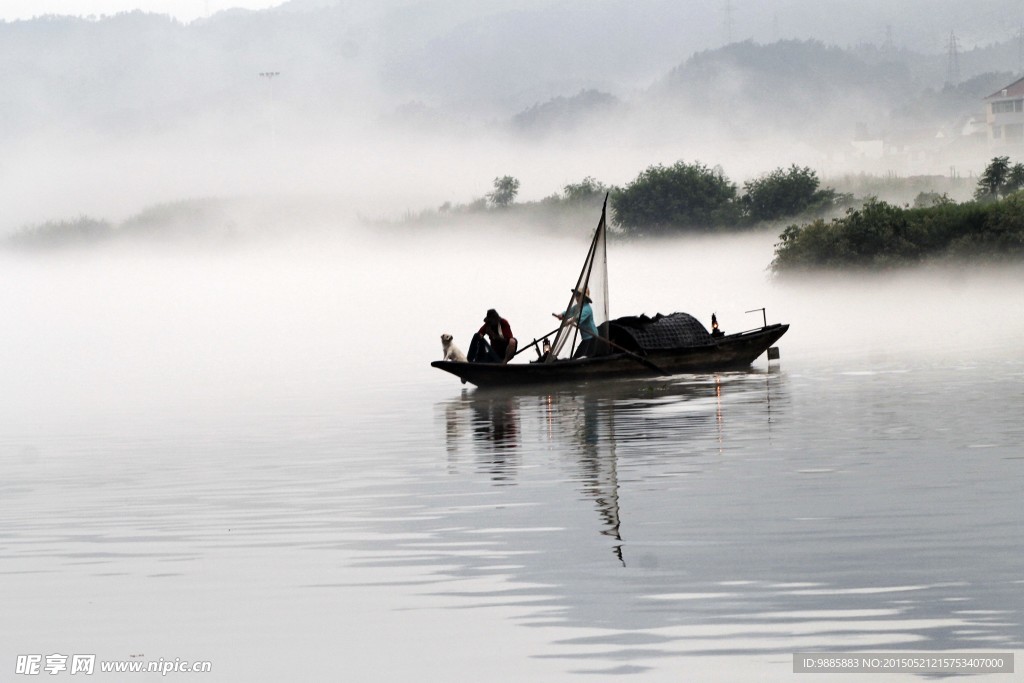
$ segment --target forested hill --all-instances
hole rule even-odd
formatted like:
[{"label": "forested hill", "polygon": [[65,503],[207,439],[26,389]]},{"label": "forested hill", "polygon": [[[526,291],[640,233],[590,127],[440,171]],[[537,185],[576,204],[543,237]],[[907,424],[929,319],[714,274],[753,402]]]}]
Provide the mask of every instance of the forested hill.
[{"label": "forested hill", "polygon": [[[51,17],[0,24],[0,136],[10,138],[47,125],[77,130],[150,130],[210,116],[236,121],[267,103],[272,89],[277,103],[309,118],[387,115],[417,102],[443,119],[460,115],[509,122],[515,114],[555,101],[539,120],[582,91],[604,93],[628,103],[655,83],[713,106],[732,106],[736,86],[764,101],[784,103],[777,115],[805,114],[815,106],[814,91],[838,107],[865,93],[891,107],[904,106],[928,90],[941,91],[945,76],[950,25],[958,30],[960,80],[966,82],[979,74],[1019,70],[1017,2],[995,0],[979,8],[950,0],[845,3],[822,0],[759,3],[724,16],[719,4],[642,0],[595,3],[585,0],[410,3],[393,0],[362,4],[312,0],[294,0],[274,10],[224,12],[186,25],[163,16],[135,12],[88,20]],[[258,74],[281,73],[272,83]],[[589,98],[602,107],[609,98]]]},{"label": "forested hill", "polygon": [[669,102],[690,112],[705,112],[729,122],[735,129],[770,130],[810,138],[816,135],[852,135],[856,123],[867,125],[876,136],[881,129],[949,125],[964,116],[982,112],[982,99],[1015,78],[1013,71],[1001,70],[989,71],[956,84],[937,84],[924,57],[894,51],[887,54],[865,49],[844,49],[815,41],[786,40],[766,45],[744,42],[698,53],[672,70],[646,93],[653,102]]},{"label": "forested hill", "polygon": [[850,51],[813,41],[782,41],[767,46],[744,42],[697,54],[672,71],[654,88],[654,93],[686,104],[722,114],[723,118],[753,126],[768,122],[773,128],[791,132],[817,128],[818,132],[831,134],[852,131],[851,117],[864,121],[866,116],[883,116],[896,106],[912,97],[921,87],[914,80],[907,65],[896,60],[874,64],[866,62]]}]

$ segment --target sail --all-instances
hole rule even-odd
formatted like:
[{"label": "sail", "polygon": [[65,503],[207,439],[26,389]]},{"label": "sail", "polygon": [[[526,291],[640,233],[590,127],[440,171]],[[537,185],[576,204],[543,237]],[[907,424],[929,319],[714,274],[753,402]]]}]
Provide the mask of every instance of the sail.
[{"label": "sail", "polygon": [[[606,221],[607,195],[606,195],[599,222],[575,287],[570,292],[568,304],[564,310],[569,312],[574,304],[572,291],[588,292],[595,323],[602,335],[606,333],[601,326],[609,320],[606,234]],[[552,353],[546,358],[549,362],[559,356],[560,352],[567,347],[570,354],[579,337],[579,332],[576,326],[572,324],[573,318],[566,316],[561,325],[552,344]]]}]

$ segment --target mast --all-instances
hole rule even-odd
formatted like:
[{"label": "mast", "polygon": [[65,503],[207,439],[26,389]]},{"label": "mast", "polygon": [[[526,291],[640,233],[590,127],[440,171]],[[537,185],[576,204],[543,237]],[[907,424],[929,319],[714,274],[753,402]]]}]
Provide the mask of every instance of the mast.
[{"label": "mast", "polygon": [[[572,291],[590,292],[591,308],[594,314],[594,321],[600,334],[602,324],[608,321],[608,289],[606,233],[606,214],[608,194],[606,193],[599,222],[578,279]],[[547,357],[547,362],[554,360],[571,337],[570,349],[574,348],[578,334],[578,328],[572,324],[573,318],[567,315],[562,321],[552,346],[552,353]],[[568,311],[573,305],[573,296],[571,292],[569,302],[564,310]]]}]

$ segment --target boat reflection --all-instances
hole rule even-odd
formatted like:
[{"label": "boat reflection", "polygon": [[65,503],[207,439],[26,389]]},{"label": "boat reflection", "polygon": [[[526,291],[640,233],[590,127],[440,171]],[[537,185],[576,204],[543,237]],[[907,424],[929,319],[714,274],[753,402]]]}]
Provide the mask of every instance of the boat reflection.
[{"label": "boat reflection", "polygon": [[[733,404],[740,420],[770,420],[770,394],[778,376],[762,371],[748,370],[736,372],[681,376],[659,381],[620,381],[599,384],[511,390],[464,390],[459,398],[442,403],[450,468],[455,472],[466,459],[474,462],[476,471],[489,475],[496,484],[513,483],[523,462],[538,466],[547,454],[572,454],[572,477],[583,497],[594,502],[600,522],[599,533],[611,540],[614,556],[625,565],[619,495],[619,468],[624,459],[634,471],[669,458],[679,477],[716,466],[727,444],[726,422]],[[709,442],[717,446],[709,451]]]},{"label": "boat reflection", "polygon": [[470,434],[472,446],[472,455],[477,464],[478,471],[488,473],[496,483],[508,483],[513,481],[515,472],[519,465],[519,402],[517,397],[509,395],[494,395],[486,396],[464,390],[460,398],[444,404],[446,432],[446,444],[451,468],[456,469],[465,434]]},{"label": "boat reflection", "polygon": [[[590,629],[575,637],[559,637],[557,657],[574,663],[574,672],[603,675],[652,670],[675,657],[791,657],[794,651],[955,650],[987,647],[1002,651],[1020,647],[1021,611],[1014,585],[1021,572],[1006,525],[989,524],[989,519],[1018,520],[1013,488],[1016,456],[961,459],[933,455],[934,441],[916,445],[903,430],[866,435],[861,414],[833,415],[815,404],[837,391],[827,376],[754,371],[677,377],[664,380],[500,393],[475,390],[442,405],[457,477],[448,477],[450,490],[474,495],[439,521],[428,507],[414,547],[424,567],[444,567],[437,594],[452,597],[451,577],[468,581],[458,604],[501,605],[524,611],[524,624]],[[1007,484],[961,500],[949,495],[949,476],[976,470],[981,464],[1007,474]],[[487,460],[503,452],[516,454],[503,473],[520,484],[503,490],[479,482],[463,463]],[[515,447],[503,450],[495,425],[473,430],[474,420],[491,419],[493,402],[508,407],[516,423]],[[837,395],[864,404],[876,404],[874,386],[855,385]],[[889,407],[926,425],[937,417],[900,406],[895,397]],[[496,575],[504,578],[481,593],[478,579]],[[424,551],[422,537],[434,533],[434,544]]]}]

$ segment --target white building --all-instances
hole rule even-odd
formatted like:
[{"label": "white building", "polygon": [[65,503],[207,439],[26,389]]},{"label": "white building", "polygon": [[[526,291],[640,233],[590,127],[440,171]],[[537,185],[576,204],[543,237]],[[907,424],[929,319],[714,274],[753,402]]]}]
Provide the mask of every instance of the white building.
[{"label": "white building", "polygon": [[1019,146],[1024,147],[1024,78],[1022,78],[985,98],[986,109],[987,137],[989,146],[994,149],[999,149]]}]

